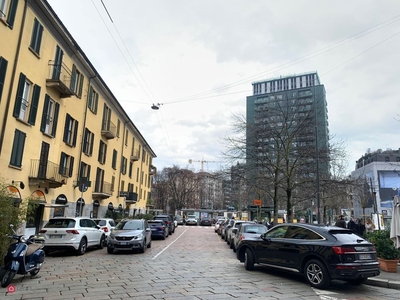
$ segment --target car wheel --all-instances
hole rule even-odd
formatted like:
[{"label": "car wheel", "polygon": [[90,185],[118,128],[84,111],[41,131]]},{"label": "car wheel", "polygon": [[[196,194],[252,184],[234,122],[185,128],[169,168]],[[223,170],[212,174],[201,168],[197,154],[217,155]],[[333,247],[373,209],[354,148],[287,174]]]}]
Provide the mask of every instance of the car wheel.
[{"label": "car wheel", "polygon": [[151,240],[150,242],[147,246],[147,248],[151,248]]},{"label": "car wheel", "polygon": [[234,245],[232,249],[234,253],[235,252],[236,254],[236,247]]},{"label": "car wheel", "polygon": [[2,279],[1,280],[1,285],[2,287],[6,287],[10,284],[16,273],[17,272],[10,269],[7,269],[3,275]]},{"label": "car wheel", "polygon": [[254,265],[255,261],[254,260],[254,256],[252,252],[248,247],[245,251],[245,256],[244,265],[245,269],[250,271],[253,270],[254,270]]},{"label": "car wheel", "polygon": [[86,252],[87,248],[87,242],[85,238],[81,238],[83,239],[80,242],[79,247],[77,251],[78,256],[79,255],[83,255]]},{"label": "car wheel", "polygon": [[331,280],[327,270],[325,266],[321,261],[314,259],[308,261],[305,265],[304,270],[304,274],[306,278],[306,279],[311,286],[316,288],[323,289],[330,285]]},{"label": "car wheel", "polygon": [[144,240],[143,243],[143,245],[140,250],[140,253],[145,253],[147,247],[146,242],[146,240]]},{"label": "car wheel", "polygon": [[110,247],[107,247],[107,253],[109,254],[113,254],[114,253],[114,249]]},{"label": "car wheel", "polygon": [[368,278],[358,278],[360,279],[356,279],[348,280],[349,283],[353,285],[357,285],[364,284],[366,282]]},{"label": "car wheel", "polygon": [[230,249],[234,249],[233,241],[231,240],[229,244],[230,245]]},{"label": "car wheel", "polygon": [[100,239],[100,242],[98,246],[98,249],[103,249],[104,248],[105,240],[105,235],[102,235]]}]

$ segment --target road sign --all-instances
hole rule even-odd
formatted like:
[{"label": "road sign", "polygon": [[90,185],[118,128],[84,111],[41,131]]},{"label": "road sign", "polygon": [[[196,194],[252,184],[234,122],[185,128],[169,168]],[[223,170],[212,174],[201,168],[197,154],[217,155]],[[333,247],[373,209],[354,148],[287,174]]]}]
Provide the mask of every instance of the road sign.
[{"label": "road sign", "polygon": [[263,205],[262,204],[262,201],[258,199],[254,200],[254,205],[259,206]]}]

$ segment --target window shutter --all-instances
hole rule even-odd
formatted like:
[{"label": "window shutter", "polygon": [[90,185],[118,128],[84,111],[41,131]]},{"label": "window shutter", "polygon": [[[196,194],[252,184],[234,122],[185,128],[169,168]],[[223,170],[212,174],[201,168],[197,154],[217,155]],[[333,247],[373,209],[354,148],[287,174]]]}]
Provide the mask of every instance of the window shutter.
[{"label": "window shutter", "polygon": [[96,92],[95,96],[94,105],[94,113],[97,114],[98,104],[98,95]]},{"label": "window shutter", "polygon": [[56,102],[55,105],[55,109],[54,114],[53,121],[52,136],[55,137],[56,135],[56,131],[58,120],[58,116],[59,112],[60,104]]},{"label": "window shutter", "polygon": [[65,175],[65,168],[64,163],[66,158],[66,154],[63,152],[61,152],[59,167],[59,174],[63,175],[64,173]]},{"label": "window shutter", "polygon": [[69,114],[67,114],[66,117],[65,125],[64,129],[64,133],[63,140],[65,143],[68,143],[68,128],[71,121],[71,118]]},{"label": "window shutter", "polygon": [[10,28],[13,28],[13,26],[17,9],[18,3],[19,0],[11,0],[9,12],[7,20],[7,24],[8,24]]},{"label": "window shutter", "polygon": [[79,85],[78,96],[80,97],[82,96],[82,92],[84,77],[81,73],[80,79],[79,77],[80,82],[79,80]]},{"label": "window shutter", "polygon": [[50,98],[46,93],[45,98],[45,99],[43,111],[41,122],[40,132],[45,132],[46,120],[46,119],[50,117],[48,114],[49,99]]},{"label": "window shutter", "polygon": [[87,175],[88,180],[90,180],[90,177],[91,165],[87,165],[87,172],[86,177]]},{"label": "window shutter", "polygon": [[73,171],[74,159],[75,158],[71,156],[70,159],[69,172],[68,176],[71,177],[72,177]]},{"label": "window shutter", "polygon": [[73,63],[72,71],[71,80],[70,89],[73,91],[75,91],[76,78],[77,74],[76,66]]},{"label": "window shutter", "polygon": [[20,167],[22,166],[22,160],[26,135],[26,134],[16,129],[15,132],[14,140],[13,145],[10,163],[10,165]]},{"label": "window shutter", "polygon": [[34,125],[35,125],[36,117],[37,113],[38,105],[40,94],[41,87],[37,85],[34,85],[32,100],[32,103],[29,115],[28,122],[29,124]]},{"label": "window shutter", "polygon": [[8,61],[1,57],[0,58],[0,102],[1,100],[2,92],[4,84],[5,77]]},{"label": "window shutter", "polygon": [[23,94],[26,77],[23,73],[20,73],[20,75],[17,92],[14,109],[13,114],[14,117],[18,118],[20,112]]},{"label": "window shutter", "polygon": [[93,151],[94,138],[94,134],[92,132],[90,140],[90,145],[89,154],[92,155]]},{"label": "window shutter", "polygon": [[74,148],[76,145],[77,134],[78,128],[78,121],[75,121],[74,131],[73,136],[73,144],[72,144]]}]

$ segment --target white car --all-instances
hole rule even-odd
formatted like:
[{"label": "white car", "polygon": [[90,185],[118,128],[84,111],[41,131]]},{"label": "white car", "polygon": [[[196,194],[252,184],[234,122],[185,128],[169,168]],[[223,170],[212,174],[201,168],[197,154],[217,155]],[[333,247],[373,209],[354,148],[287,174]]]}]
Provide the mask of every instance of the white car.
[{"label": "white car", "polygon": [[50,250],[60,250],[72,249],[76,251],[78,255],[83,255],[86,251],[88,247],[95,247],[102,249],[105,244],[105,233],[95,222],[95,221],[87,217],[56,217],[49,220],[44,227],[40,231],[38,235],[44,239],[44,250],[47,255]]},{"label": "white car", "polygon": [[198,224],[198,222],[196,216],[192,215],[189,215],[187,219],[186,218],[186,223],[184,224],[189,225],[193,225],[197,226]]},{"label": "white car", "polygon": [[104,232],[106,236],[106,239],[110,234],[112,229],[113,231],[114,227],[115,229],[116,223],[113,219],[109,218],[99,218],[95,219],[92,219],[97,223],[95,224],[99,225]]}]

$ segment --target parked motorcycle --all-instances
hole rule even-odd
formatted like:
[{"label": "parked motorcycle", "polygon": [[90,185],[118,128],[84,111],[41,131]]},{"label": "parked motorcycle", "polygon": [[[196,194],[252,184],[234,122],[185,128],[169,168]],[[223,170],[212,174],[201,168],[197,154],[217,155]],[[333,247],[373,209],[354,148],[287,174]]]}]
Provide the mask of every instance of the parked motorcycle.
[{"label": "parked motorcycle", "polygon": [[33,236],[28,239],[22,235],[17,235],[11,224],[10,226],[15,235],[10,236],[10,235],[7,236],[17,241],[9,246],[8,250],[4,258],[4,265],[3,276],[1,280],[1,286],[6,287],[10,284],[16,273],[17,274],[25,275],[30,273],[31,277],[37,275],[41,268],[43,264],[45,258],[45,254],[43,248],[44,245],[41,243],[36,243]]}]

